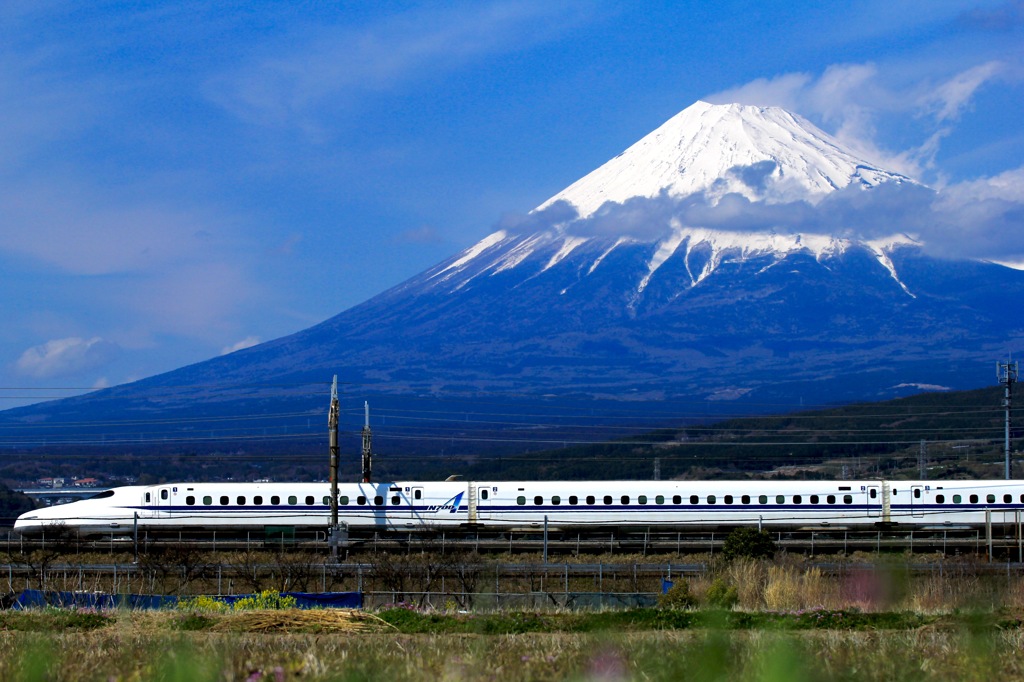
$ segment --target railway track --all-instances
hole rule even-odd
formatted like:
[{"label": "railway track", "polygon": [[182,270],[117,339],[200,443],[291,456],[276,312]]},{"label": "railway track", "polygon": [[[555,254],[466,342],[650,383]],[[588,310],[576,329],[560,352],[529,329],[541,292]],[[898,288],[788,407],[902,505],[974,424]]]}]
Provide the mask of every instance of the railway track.
[{"label": "railway track", "polygon": [[[439,552],[521,555],[534,554],[551,556],[580,555],[606,556],[625,555],[676,555],[714,554],[722,551],[728,532],[684,532],[636,529],[584,533],[532,530],[495,533],[469,530],[430,533],[351,533],[341,545],[343,556],[379,553]],[[995,528],[990,538],[984,529],[884,530],[862,531],[836,529],[768,532],[780,550],[812,556],[855,553],[939,553],[947,555],[979,555],[1001,560],[1024,562],[1024,543],[1014,527]],[[0,550],[12,555],[44,550],[75,553],[147,553],[173,547],[185,547],[204,552],[268,550],[283,552],[330,552],[326,532],[290,533],[271,530],[266,532],[188,534],[178,533],[159,535],[147,532],[136,538],[129,537],[82,539],[74,537],[24,538],[10,531],[0,531]]]}]

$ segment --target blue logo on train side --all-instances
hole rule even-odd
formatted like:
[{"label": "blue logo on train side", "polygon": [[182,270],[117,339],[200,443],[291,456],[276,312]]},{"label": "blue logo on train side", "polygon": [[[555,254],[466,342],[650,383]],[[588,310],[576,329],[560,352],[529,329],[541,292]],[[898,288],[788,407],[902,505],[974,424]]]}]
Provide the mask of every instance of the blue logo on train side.
[{"label": "blue logo on train side", "polygon": [[451,513],[455,513],[458,511],[464,492],[460,492],[441,505],[430,505],[426,508],[428,512],[437,512],[448,509]]}]

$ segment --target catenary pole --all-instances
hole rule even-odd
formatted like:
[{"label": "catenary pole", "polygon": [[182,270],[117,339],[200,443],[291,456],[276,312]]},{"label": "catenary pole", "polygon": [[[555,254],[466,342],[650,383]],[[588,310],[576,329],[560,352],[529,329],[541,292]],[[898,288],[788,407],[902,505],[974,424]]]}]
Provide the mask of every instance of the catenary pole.
[{"label": "catenary pole", "polygon": [[333,379],[329,417],[329,434],[330,468],[331,499],[330,503],[331,513],[330,530],[332,555],[336,558],[337,554],[338,508],[338,482],[339,456],[338,437],[339,403],[337,388],[337,374]]}]

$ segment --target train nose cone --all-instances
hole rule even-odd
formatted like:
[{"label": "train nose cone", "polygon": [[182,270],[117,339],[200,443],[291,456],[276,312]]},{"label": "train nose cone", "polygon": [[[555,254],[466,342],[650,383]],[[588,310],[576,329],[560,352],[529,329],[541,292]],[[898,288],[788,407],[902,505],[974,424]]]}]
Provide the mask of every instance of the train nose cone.
[{"label": "train nose cone", "polygon": [[14,531],[19,534],[25,536],[38,534],[42,532],[43,522],[39,515],[34,512],[28,512],[19,516],[16,520],[14,526]]}]

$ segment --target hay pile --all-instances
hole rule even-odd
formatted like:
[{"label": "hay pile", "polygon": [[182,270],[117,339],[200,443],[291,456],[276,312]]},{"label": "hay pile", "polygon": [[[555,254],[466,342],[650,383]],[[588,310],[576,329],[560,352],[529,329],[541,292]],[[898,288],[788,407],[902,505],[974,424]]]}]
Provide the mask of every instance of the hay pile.
[{"label": "hay pile", "polygon": [[392,625],[376,616],[362,611],[350,609],[319,609],[313,610],[283,609],[281,610],[262,610],[238,612],[226,616],[211,629],[221,631],[248,632],[295,632],[310,633],[333,632],[378,632],[389,629],[395,629]]}]

